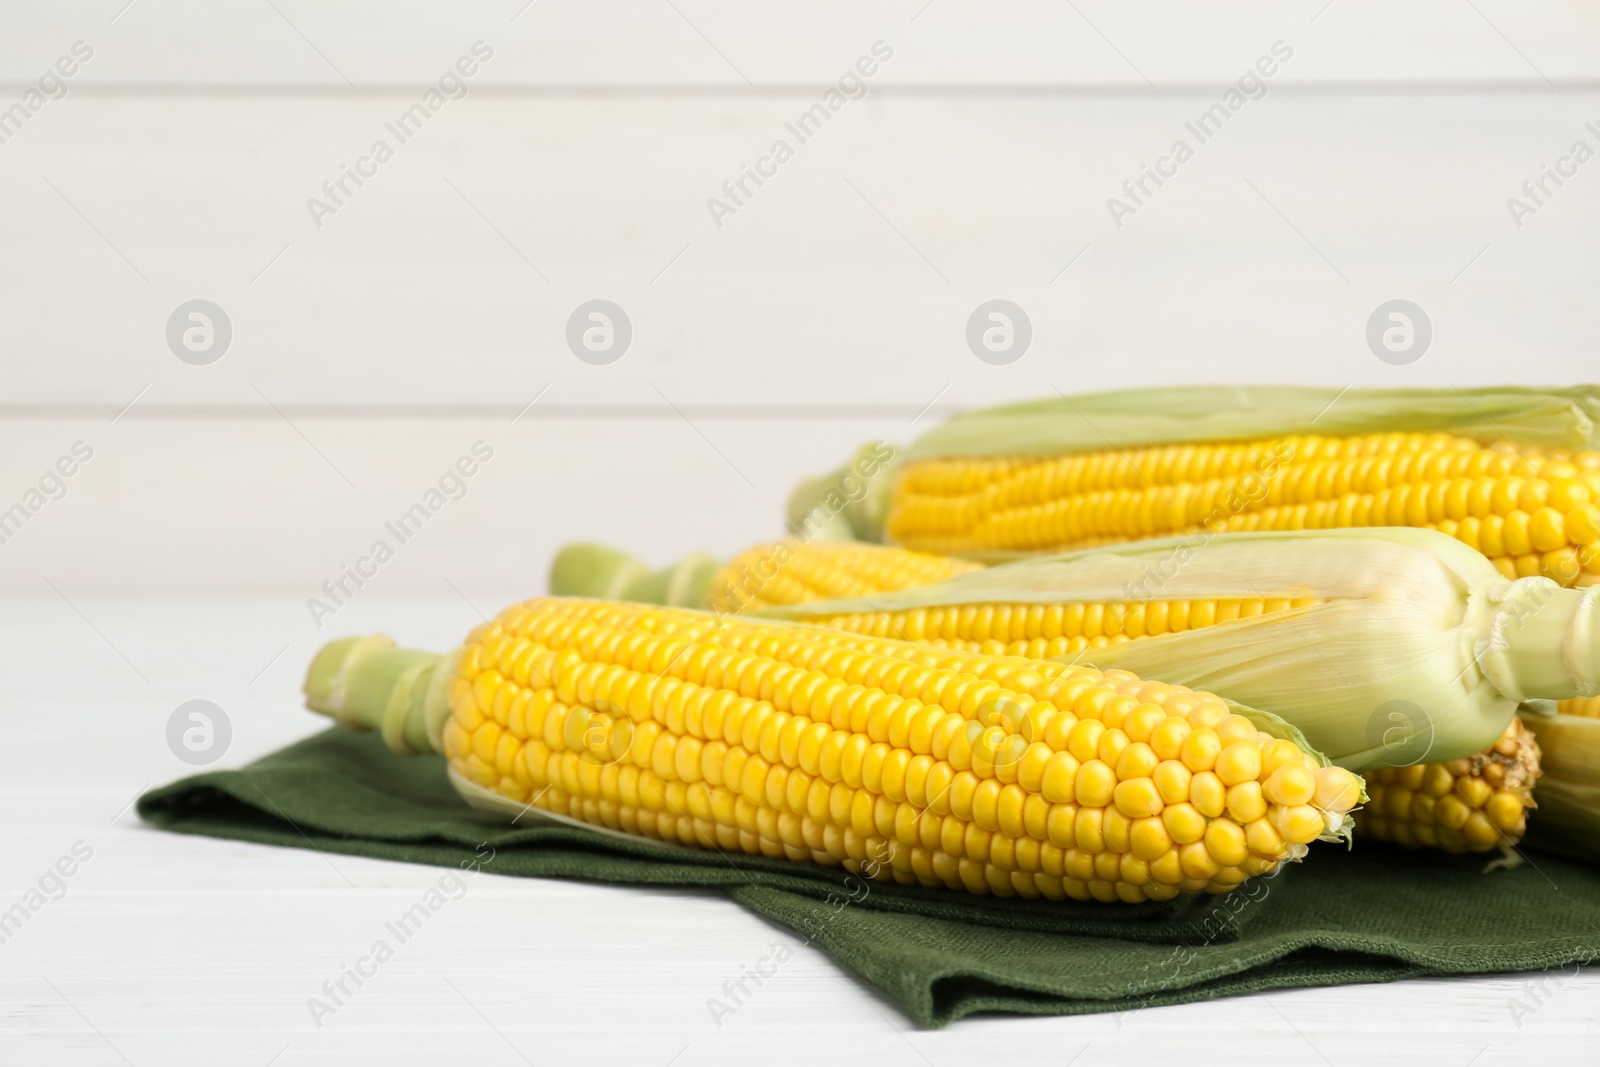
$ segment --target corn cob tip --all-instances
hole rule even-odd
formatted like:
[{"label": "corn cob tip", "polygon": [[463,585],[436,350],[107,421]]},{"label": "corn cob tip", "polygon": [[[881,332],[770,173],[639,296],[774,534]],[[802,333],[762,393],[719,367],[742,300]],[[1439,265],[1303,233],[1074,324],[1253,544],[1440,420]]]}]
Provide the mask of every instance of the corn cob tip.
[{"label": "corn cob tip", "polygon": [[387,746],[404,755],[439,750],[438,732],[448,711],[449,657],[423,651],[397,648],[391,638],[381,635],[337,639],[325,645],[312,660],[303,687],[308,709],[328,716],[343,727],[357,731],[379,729]]}]

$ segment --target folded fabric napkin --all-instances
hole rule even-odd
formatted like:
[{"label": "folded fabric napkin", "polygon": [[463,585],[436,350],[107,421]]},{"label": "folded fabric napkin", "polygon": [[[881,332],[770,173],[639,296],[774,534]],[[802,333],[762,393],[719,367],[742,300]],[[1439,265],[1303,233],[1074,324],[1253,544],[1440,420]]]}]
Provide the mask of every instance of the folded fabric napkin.
[{"label": "folded fabric napkin", "polygon": [[1432,976],[1535,970],[1591,960],[1600,954],[1600,870],[1548,854],[1532,854],[1521,868],[1481,875],[1484,858],[1317,844],[1306,862],[1222,896],[1195,896],[1138,905],[1010,900],[870,881],[822,866],[615,838],[568,827],[507,820],[470,808],[453,792],[439,756],[403,758],[388,751],[377,736],[332,728],[238,770],[203,773],[144,794],[137,807],[145,821],[172,831],[443,866],[482,861],[482,844],[494,850],[482,870],[507,875],[714,888],[827,952],[890,996],[921,1026],[939,1026],[978,1010],[1064,1015],[1189,1002],[1254,991]]}]

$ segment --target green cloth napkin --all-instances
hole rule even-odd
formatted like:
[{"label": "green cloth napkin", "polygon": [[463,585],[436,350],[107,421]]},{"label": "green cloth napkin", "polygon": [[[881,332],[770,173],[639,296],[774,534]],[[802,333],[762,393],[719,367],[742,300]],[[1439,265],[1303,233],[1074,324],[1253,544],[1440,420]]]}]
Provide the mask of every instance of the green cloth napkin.
[{"label": "green cloth napkin", "polygon": [[1058,1014],[1114,1011],[1289,987],[1384,981],[1411,977],[1535,970],[1592,960],[1600,953],[1600,870],[1539,853],[1519,869],[1482,875],[1483,858],[1318,844],[1306,862],[1222,896],[1197,896],[1137,905],[1011,900],[866,881],[840,870],[789,861],[694,850],[550,825],[514,824],[469,807],[451,790],[441,758],[394,756],[376,736],[333,728],[238,770],[203,773],[144,794],[137,807],[145,821],[172,831],[444,866],[480,861],[489,873],[670,886],[713,887],[828,953],[882,990],[921,1026],[939,1026],[978,1010]]}]

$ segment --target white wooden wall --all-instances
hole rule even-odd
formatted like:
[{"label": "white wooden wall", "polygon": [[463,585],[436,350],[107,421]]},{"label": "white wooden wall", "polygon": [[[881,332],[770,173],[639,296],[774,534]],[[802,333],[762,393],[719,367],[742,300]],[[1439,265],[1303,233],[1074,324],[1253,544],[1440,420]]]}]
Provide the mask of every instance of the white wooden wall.
[{"label": "white wooden wall", "polygon": [[[0,16],[0,111],[78,40],[94,54],[0,149],[0,508],[15,502],[78,439],[96,455],[0,552],[0,590],[314,592],[478,438],[493,443],[497,458],[374,583],[378,593],[534,592],[552,549],[572,537],[612,540],[663,560],[696,547],[726,551],[775,530],[788,487],[870,435],[904,441],[948,411],[1006,399],[1155,382],[1558,383],[1596,377],[1593,237],[1600,220],[1600,162],[1586,166],[1518,228],[1505,201],[1582,137],[1600,150],[1600,13],[1570,2],[969,4],[960,1],[746,5],[705,0],[428,4],[102,1],[10,4]],[[1133,216],[1115,225],[1106,204],[1277,41],[1294,50],[1252,100]],[[335,214],[315,225],[306,204],[478,40],[494,57]],[[720,227],[705,205],[878,40],[894,50],[867,85]],[[968,314],[992,297],[1020,303],[1035,326],[1031,350],[1009,367],[980,363],[963,340]],[[1380,363],[1363,340],[1368,314],[1394,297],[1417,301],[1433,320],[1433,347],[1410,367]],[[635,328],[631,349],[609,367],[580,363],[563,339],[572,309],[595,297],[619,303]],[[196,297],[219,303],[233,324],[232,347],[208,367],[179,362],[164,339],[172,309]]]}]

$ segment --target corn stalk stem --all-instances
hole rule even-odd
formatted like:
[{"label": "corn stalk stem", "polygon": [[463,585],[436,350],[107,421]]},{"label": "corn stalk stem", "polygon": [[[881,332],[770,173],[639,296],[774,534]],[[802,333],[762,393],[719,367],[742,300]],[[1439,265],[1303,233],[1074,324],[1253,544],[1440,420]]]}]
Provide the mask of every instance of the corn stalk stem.
[{"label": "corn stalk stem", "polygon": [[379,729],[388,748],[406,755],[442,750],[439,730],[448,712],[448,685],[451,674],[451,657],[425,651],[399,648],[386,636],[338,639],[323,646],[311,663],[304,685],[307,707],[352,730]]}]

